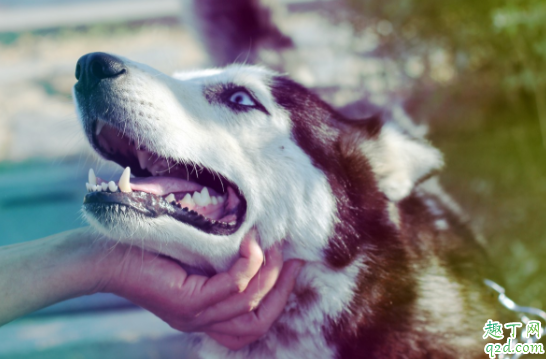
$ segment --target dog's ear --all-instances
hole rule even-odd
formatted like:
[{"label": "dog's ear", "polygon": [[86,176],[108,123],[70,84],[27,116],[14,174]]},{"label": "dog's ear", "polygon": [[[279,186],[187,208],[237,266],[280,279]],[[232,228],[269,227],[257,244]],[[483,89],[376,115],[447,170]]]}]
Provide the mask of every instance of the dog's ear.
[{"label": "dog's ear", "polygon": [[382,114],[361,120],[345,122],[348,135],[353,146],[356,145],[368,160],[377,181],[379,189],[392,201],[400,201],[409,195],[417,184],[440,170],[443,165],[443,158],[441,153],[420,136],[405,131],[391,120],[385,120],[385,116]]}]

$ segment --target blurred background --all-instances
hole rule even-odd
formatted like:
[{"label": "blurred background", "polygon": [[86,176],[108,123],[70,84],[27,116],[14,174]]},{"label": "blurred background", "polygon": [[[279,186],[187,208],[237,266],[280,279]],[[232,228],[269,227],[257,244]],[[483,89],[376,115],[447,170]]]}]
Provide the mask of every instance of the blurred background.
[{"label": "blurred background", "polygon": [[[164,72],[226,64],[234,61],[260,63],[285,72],[349,114],[357,116],[361,99],[388,107],[392,104],[403,106],[434,145],[444,152],[447,165],[441,176],[443,184],[464,209],[472,226],[487,242],[491,261],[506,281],[507,294],[518,303],[546,309],[546,259],[546,82],[546,3],[542,0],[321,0],[231,0],[153,0],[0,0],[0,245],[27,241],[85,225],[79,213],[89,166],[99,170],[101,177],[115,176],[119,169],[96,160],[84,139],[71,100],[75,63],[81,55],[94,51],[112,52],[150,65]],[[0,328],[0,358],[142,358],[185,357],[183,337],[150,315],[119,298],[107,295],[95,295],[58,304]],[[230,17],[236,24],[230,29]]]}]

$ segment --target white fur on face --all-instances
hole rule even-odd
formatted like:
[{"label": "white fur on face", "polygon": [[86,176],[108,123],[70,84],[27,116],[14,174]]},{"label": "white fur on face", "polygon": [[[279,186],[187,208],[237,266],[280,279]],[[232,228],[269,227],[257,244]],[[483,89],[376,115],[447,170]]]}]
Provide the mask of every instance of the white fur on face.
[{"label": "white fur on face", "polygon": [[[247,200],[246,220],[238,231],[230,236],[210,235],[168,217],[152,218],[113,214],[117,226],[110,227],[96,226],[100,231],[116,238],[162,252],[191,265],[211,265],[217,270],[225,270],[237,256],[241,240],[251,227],[257,227],[264,250],[282,239],[288,240],[284,256],[314,261],[320,260],[331,231],[334,213],[334,202],[325,175],[312,165],[310,158],[292,141],[290,120],[285,111],[275,104],[268,85],[273,73],[257,67],[235,66],[227,68],[176,74],[170,77],[143,65],[123,59],[129,71],[123,82],[115,86],[113,102],[123,107],[131,115],[122,120],[125,133],[152,152],[178,162],[195,163],[221,174],[237,185]],[[255,109],[245,112],[237,112],[222,103],[208,101],[204,93],[205,88],[228,83],[247,88],[267,110],[270,115]],[[98,224],[88,212],[91,224]]]}]

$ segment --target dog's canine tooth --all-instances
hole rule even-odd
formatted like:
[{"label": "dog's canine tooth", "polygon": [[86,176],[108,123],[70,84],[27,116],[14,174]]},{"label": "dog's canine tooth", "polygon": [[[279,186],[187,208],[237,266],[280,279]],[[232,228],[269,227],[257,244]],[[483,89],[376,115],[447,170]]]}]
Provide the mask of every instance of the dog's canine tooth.
[{"label": "dog's canine tooth", "polygon": [[176,200],[176,199],[173,193],[172,193],[168,195],[165,199],[168,203],[175,202]]},{"label": "dog's canine tooth", "polygon": [[88,174],[88,182],[91,186],[95,186],[97,184],[96,177],[96,176],[92,168],[90,168]]},{"label": "dog's canine tooth", "polygon": [[95,134],[97,136],[99,135],[103,128],[106,124],[106,122],[99,119],[97,119],[96,129]]},{"label": "dog's canine tooth", "polygon": [[132,191],[131,187],[130,186],[130,177],[131,171],[130,167],[126,167],[121,176],[120,177],[118,185],[121,192],[127,193],[131,193]]},{"label": "dog's canine tooth", "polygon": [[118,187],[115,183],[114,181],[110,181],[108,184],[108,188],[110,191],[111,192],[117,192],[118,188]]},{"label": "dog's canine tooth", "polygon": [[147,167],[147,163],[149,159],[149,153],[145,151],[140,150],[136,150],[137,156],[139,163],[141,169],[145,170]]},{"label": "dog's canine tooth", "polygon": [[204,187],[201,192],[200,194],[201,200],[201,206],[205,206],[211,204],[211,198],[208,190],[207,187]]},{"label": "dog's canine tooth", "polygon": [[108,184],[105,182],[104,181],[101,185],[102,191],[107,191],[108,187]]}]

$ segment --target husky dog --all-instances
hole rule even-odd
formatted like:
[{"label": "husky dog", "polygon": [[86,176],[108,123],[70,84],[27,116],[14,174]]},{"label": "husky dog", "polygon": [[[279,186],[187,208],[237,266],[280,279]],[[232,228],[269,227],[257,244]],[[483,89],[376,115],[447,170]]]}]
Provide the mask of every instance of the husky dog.
[{"label": "husky dog", "polygon": [[79,117],[89,142],[101,156],[126,168],[118,183],[106,183],[91,172],[83,208],[87,219],[97,230],[109,236],[173,258],[199,272],[210,273],[225,271],[236,258],[242,238],[253,227],[257,229],[263,250],[282,240],[284,259],[300,258],[306,261],[284,312],[267,333],[258,341],[238,351],[231,351],[202,334],[194,334],[193,345],[203,358],[475,358],[484,356],[483,324],[495,315],[494,299],[482,283],[486,268],[482,249],[460,218],[458,210],[441,190],[433,174],[442,167],[442,155],[425,141],[397,128],[388,110],[360,121],[346,119],[307,89],[284,76],[259,67],[235,65],[220,69],[178,73],[171,77],[144,65],[104,53],[91,53],[79,59],[73,93]]}]

